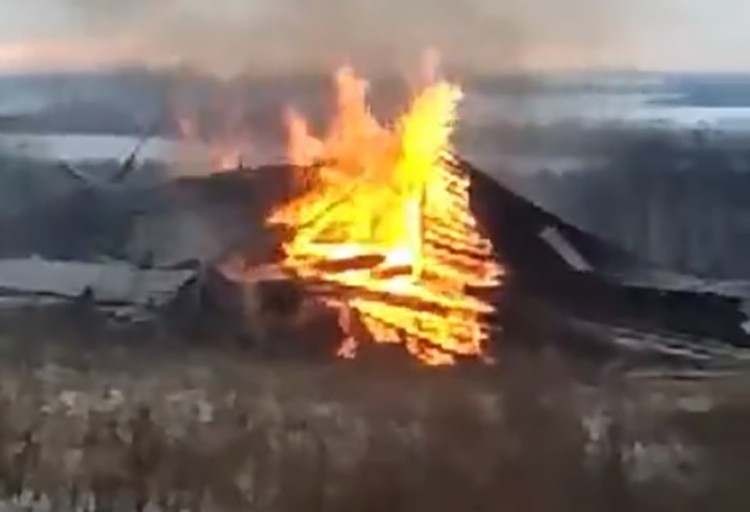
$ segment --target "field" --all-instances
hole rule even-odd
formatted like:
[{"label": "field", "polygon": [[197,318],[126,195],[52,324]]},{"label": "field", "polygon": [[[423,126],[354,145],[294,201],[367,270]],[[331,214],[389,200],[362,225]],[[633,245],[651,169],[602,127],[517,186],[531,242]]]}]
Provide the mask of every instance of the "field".
[{"label": "field", "polygon": [[509,354],[495,367],[432,370],[389,360],[321,363],[255,360],[230,350],[122,345],[84,349],[78,343],[11,342],[5,339],[0,394],[0,482],[8,503],[36,510],[150,510],[377,511],[647,511],[750,510],[750,434],[750,376],[734,374],[685,378],[624,374],[612,368],[583,378],[552,352],[534,356]]}]

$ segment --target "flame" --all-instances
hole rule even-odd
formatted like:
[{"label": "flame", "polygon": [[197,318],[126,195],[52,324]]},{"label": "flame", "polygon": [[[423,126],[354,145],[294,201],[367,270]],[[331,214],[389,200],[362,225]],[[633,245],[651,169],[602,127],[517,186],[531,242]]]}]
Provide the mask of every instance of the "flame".
[{"label": "flame", "polygon": [[[324,138],[314,137],[305,118],[293,110],[287,111],[288,159],[297,167],[298,196],[271,212],[268,223],[287,227],[291,235],[283,245],[285,255],[282,264],[300,278],[330,292],[323,299],[342,311],[342,325],[349,334],[338,352],[345,357],[353,357],[365,337],[381,343],[402,343],[411,354],[430,365],[451,364],[457,356],[482,356],[488,332],[483,318],[493,307],[468,293],[468,288],[497,286],[503,270],[495,263],[491,243],[481,235],[469,208],[468,193],[469,179],[446,161],[451,150],[450,139],[462,93],[459,87],[446,81],[433,81],[415,94],[409,107],[392,126],[381,124],[370,111],[366,99],[368,84],[346,66],[335,74],[337,111]],[[357,333],[356,317],[367,336]]]}]

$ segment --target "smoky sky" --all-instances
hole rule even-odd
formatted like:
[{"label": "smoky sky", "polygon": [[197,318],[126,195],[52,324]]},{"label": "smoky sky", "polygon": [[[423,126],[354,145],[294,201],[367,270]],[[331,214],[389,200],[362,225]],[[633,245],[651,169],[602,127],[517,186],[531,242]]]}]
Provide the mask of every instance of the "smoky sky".
[{"label": "smoky sky", "polygon": [[65,67],[128,64],[168,65],[183,64],[219,73],[269,73],[326,68],[348,61],[363,68],[410,68],[427,47],[439,50],[447,64],[482,71],[533,68],[604,68],[617,69],[750,70],[750,34],[745,25],[750,16],[750,3],[737,0],[429,0],[0,0],[0,70],[15,67]]},{"label": "smoky sky", "polygon": [[155,64],[186,64],[222,73],[243,72],[261,73],[327,67],[346,61],[365,67],[398,69],[410,66],[425,49],[437,49],[448,64],[479,70],[492,70],[531,66],[606,65],[613,52],[621,54],[628,23],[626,14],[617,2],[597,0],[295,0],[133,0],[120,2],[99,0],[65,0],[67,21],[76,26],[75,36],[84,41],[90,40],[119,49],[123,57]]}]

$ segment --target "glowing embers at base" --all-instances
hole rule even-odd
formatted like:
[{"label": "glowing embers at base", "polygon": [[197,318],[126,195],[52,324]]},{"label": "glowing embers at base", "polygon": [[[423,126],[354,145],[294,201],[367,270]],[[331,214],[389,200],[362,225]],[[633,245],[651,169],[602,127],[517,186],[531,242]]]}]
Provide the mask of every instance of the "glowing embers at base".
[{"label": "glowing embers at base", "polygon": [[493,307],[469,293],[468,289],[497,286],[503,269],[494,261],[491,243],[481,235],[469,208],[469,178],[447,162],[461,89],[446,81],[434,81],[418,92],[405,112],[389,127],[375,120],[366,102],[367,84],[346,67],[336,73],[337,110],[324,138],[314,138],[305,119],[294,111],[288,111],[289,159],[296,167],[297,197],[273,211],[267,222],[286,226],[289,237],[283,244],[283,266],[322,291],[324,300],[341,311],[342,325],[350,335],[341,346],[340,355],[354,357],[362,337],[356,334],[354,317],[377,343],[402,343],[411,354],[428,364],[451,364],[457,356],[481,357],[488,332],[484,318]]}]

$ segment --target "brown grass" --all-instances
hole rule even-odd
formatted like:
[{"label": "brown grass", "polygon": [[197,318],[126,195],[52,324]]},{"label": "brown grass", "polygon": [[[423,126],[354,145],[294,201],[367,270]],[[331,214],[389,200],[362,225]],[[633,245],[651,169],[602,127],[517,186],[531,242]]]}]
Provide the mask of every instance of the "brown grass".
[{"label": "brown grass", "polygon": [[[333,512],[342,511],[589,511],[750,510],[746,479],[750,472],[750,378],[682,384],[662,379],[637,379],[615,374],[583,385],[560,358],[549,354],[536,357],[508,355],[498,368],[431,370],[400,364],[312,364],[288,362],[260,363],[235,354],[206,351],[157,352],[151,349],[105,350],[51,355],[42,349],[33,357],[7,357],[0,368],[0,487],[6,499],[35,507],[50,501],[56,510],[85,507],[104,512],[155,507],[172,510],[213,510]],[[708,395],[717,405],[703,409],[698,398]],[[590,418],[609,418],[592,430]]]}]

